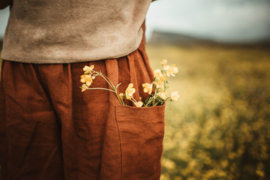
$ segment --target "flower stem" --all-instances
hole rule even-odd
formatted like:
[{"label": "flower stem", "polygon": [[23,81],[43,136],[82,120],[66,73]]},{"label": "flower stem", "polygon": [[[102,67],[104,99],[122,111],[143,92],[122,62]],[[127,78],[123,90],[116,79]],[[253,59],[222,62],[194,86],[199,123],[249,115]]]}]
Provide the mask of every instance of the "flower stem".
[{"label": "flower stem", "polygon": [[102,74],[100,70],[100,72],[92,71],[97,74],[95,75],[97,76],[101,76],[109,85],[113,90],[105,88],[87,88],[91,90],[92,89],[96,89],[107,90],[115,93],[115,94],[121,105],[125,105],[124,101],[118,96],[117,90],[113,83],[112,82],[107,76]]},{"label": "flower stem", "polygon": [[[115,87],[111,81],[107,76],[102,74],[102,75],[107,82],[111,85],[112,88],[116,88]],[[108,82],[108,81],[109,81],[110,82]]]},{"label": "flower stem", "polygon": [[117,93],[117,90],[115,93],[121,105],[124,105],[124,103]]},{"label": "flower stem", "polygon": [[132,101],[136,106],[136,102],[134,100],[130,99],[130,101]]},{"label": "flower stem", "polygon": [[98,89],[107,90],[113,92],[115,91],[109,89],[103,88],[86,88],[89,90],[94,89]]},{"label": "flower stem", "polygon": [[169,99],[172,97],[169,97],[165,99],[164,102]]},{"label": "flower stem", "polygon": [[148,102],[147,103],[147,104],[146,103],[144,107],[147,107],[148,105],[148,104],[152,101],[150,100],[154,98],[149,98]]},{"label": "flower stem", "polygon": [[117,90],[113,84],[108,77],[102,74],[101,73],[101,77],[111,86],[114,91],[110,90],[113,92],[114,92],[118,99],[121,105],[124,105],[124,103],[120,97],[118,95]]},{"label": "flower stem", "polygon": [[155,103],[156,92],[157,88],[156,86],[153,98],[153,107]]},{"label": "flower stem", "polygon": [[133,97],[131,98],[136,102],[137,102]]},{"label": "flower stem", "polygon": [[105,75],[101,74],[101,77],[105,79],[107,82],[112,88],[113,90],[115,88],[113,84],[109,82],[107,78],[106,79]]}]

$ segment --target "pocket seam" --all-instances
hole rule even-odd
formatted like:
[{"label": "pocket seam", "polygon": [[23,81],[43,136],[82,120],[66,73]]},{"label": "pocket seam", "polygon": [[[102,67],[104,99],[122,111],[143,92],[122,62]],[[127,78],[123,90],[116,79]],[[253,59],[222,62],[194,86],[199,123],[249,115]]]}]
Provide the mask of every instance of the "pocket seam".
[{"label": "pocket seam", "polygon": [[117,112],[117,106],[115,109],[116,111],[115,112],[116,122],[118,130],[119,137],[120,147],[121,159],[121,173],[120,171],[121,175],[121,180],[122,180],[123,173],[122,172],[123,172],[122,167],[123,169],[123,155],[122,144],[122,140],[119,126]]}]

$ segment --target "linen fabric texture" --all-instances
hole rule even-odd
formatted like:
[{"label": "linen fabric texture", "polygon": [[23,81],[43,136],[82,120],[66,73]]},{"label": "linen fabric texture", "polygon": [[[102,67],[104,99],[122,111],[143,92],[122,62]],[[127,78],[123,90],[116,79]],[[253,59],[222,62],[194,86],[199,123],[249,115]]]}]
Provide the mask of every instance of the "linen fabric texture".
[{"label": "linen fabric texture", "polygon": [[146,14],[151,2],[151,0],[53,0],[13,0],[13,4],[11,10],[3,41],[3,49],[1,54],[1,58],[7,60],[20,62],[44,64],[45,63],[69,63],[102,60],[121,57],[126,55],[136,50],[139,46],[143,36],[143,31],[141,27],[145,19]]},{"label": "linen fabric texture", "polygon": [[[165,105],[150,107],[136,107],[130,101],[126,101],[127,107],[120,104],[114,93],[103,90],[88,90],[81,92],[81,86],[80,77],[83,73],[83,66],[88,65],[95,65],[94,69],[108,76],[114,84],[122,83],[118,89],[119,94],[124,92],[129,83],[133,83],[136,90],[134,97],[138,101],[140,96],[144,101],[149,94],[143,92],[142,83],[151,83],[154,77],[145,49],[145,36],[144,36],[138,49],[128,55],[119,58],[96,61],[62,64],[36,64],[8,61],[4,60],[2,68],[2,80],[0,86],[0,148],[1,180],[159,180],[161,173],[161,159],[163,148]],[[98,87],[109,88],[107,82],[98,76],[90,87]],[[145,23],[142,28],[145,29]]]}]

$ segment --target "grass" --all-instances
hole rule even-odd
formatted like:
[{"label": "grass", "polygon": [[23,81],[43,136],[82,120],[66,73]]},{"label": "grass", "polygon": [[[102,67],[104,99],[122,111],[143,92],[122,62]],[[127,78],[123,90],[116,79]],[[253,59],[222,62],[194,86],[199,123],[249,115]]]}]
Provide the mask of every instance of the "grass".
[{"label": "grass", "polygon": [[167,59],[169,64],[176,64],[179,70],[175,78],[170,78],[171,86],[170,92],[178,89],[181,98],[176,102],[167,103],[165,118],[165,129],[164,148],[162,162],[162,173],[161,180],[226,180],[241,179],[251,180],[270,179],[269,155],[270,143],[270,51],[262,49],[241,48],[201,47],[186,48],[173,46],[147,46],[147,51],[153,70],[161,67],[159,63],[164,59]]}]

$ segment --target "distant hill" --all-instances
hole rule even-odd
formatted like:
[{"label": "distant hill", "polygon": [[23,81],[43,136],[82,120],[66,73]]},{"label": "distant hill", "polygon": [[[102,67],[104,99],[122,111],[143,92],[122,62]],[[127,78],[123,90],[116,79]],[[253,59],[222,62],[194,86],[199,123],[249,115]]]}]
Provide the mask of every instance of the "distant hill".
[{"label": "distant hill", "polygon": [[231,47],[242,47],[261,48],[270,48],[270,41],[263,42],[247,43],[225,43],[212,40],[204,39],[182,34],[172,33],[157,31],[153,31],[152,35],[150,39],[147,43],[149,45],[162,45],[167,44],[185,47],[200,46],[212,46]]}]

